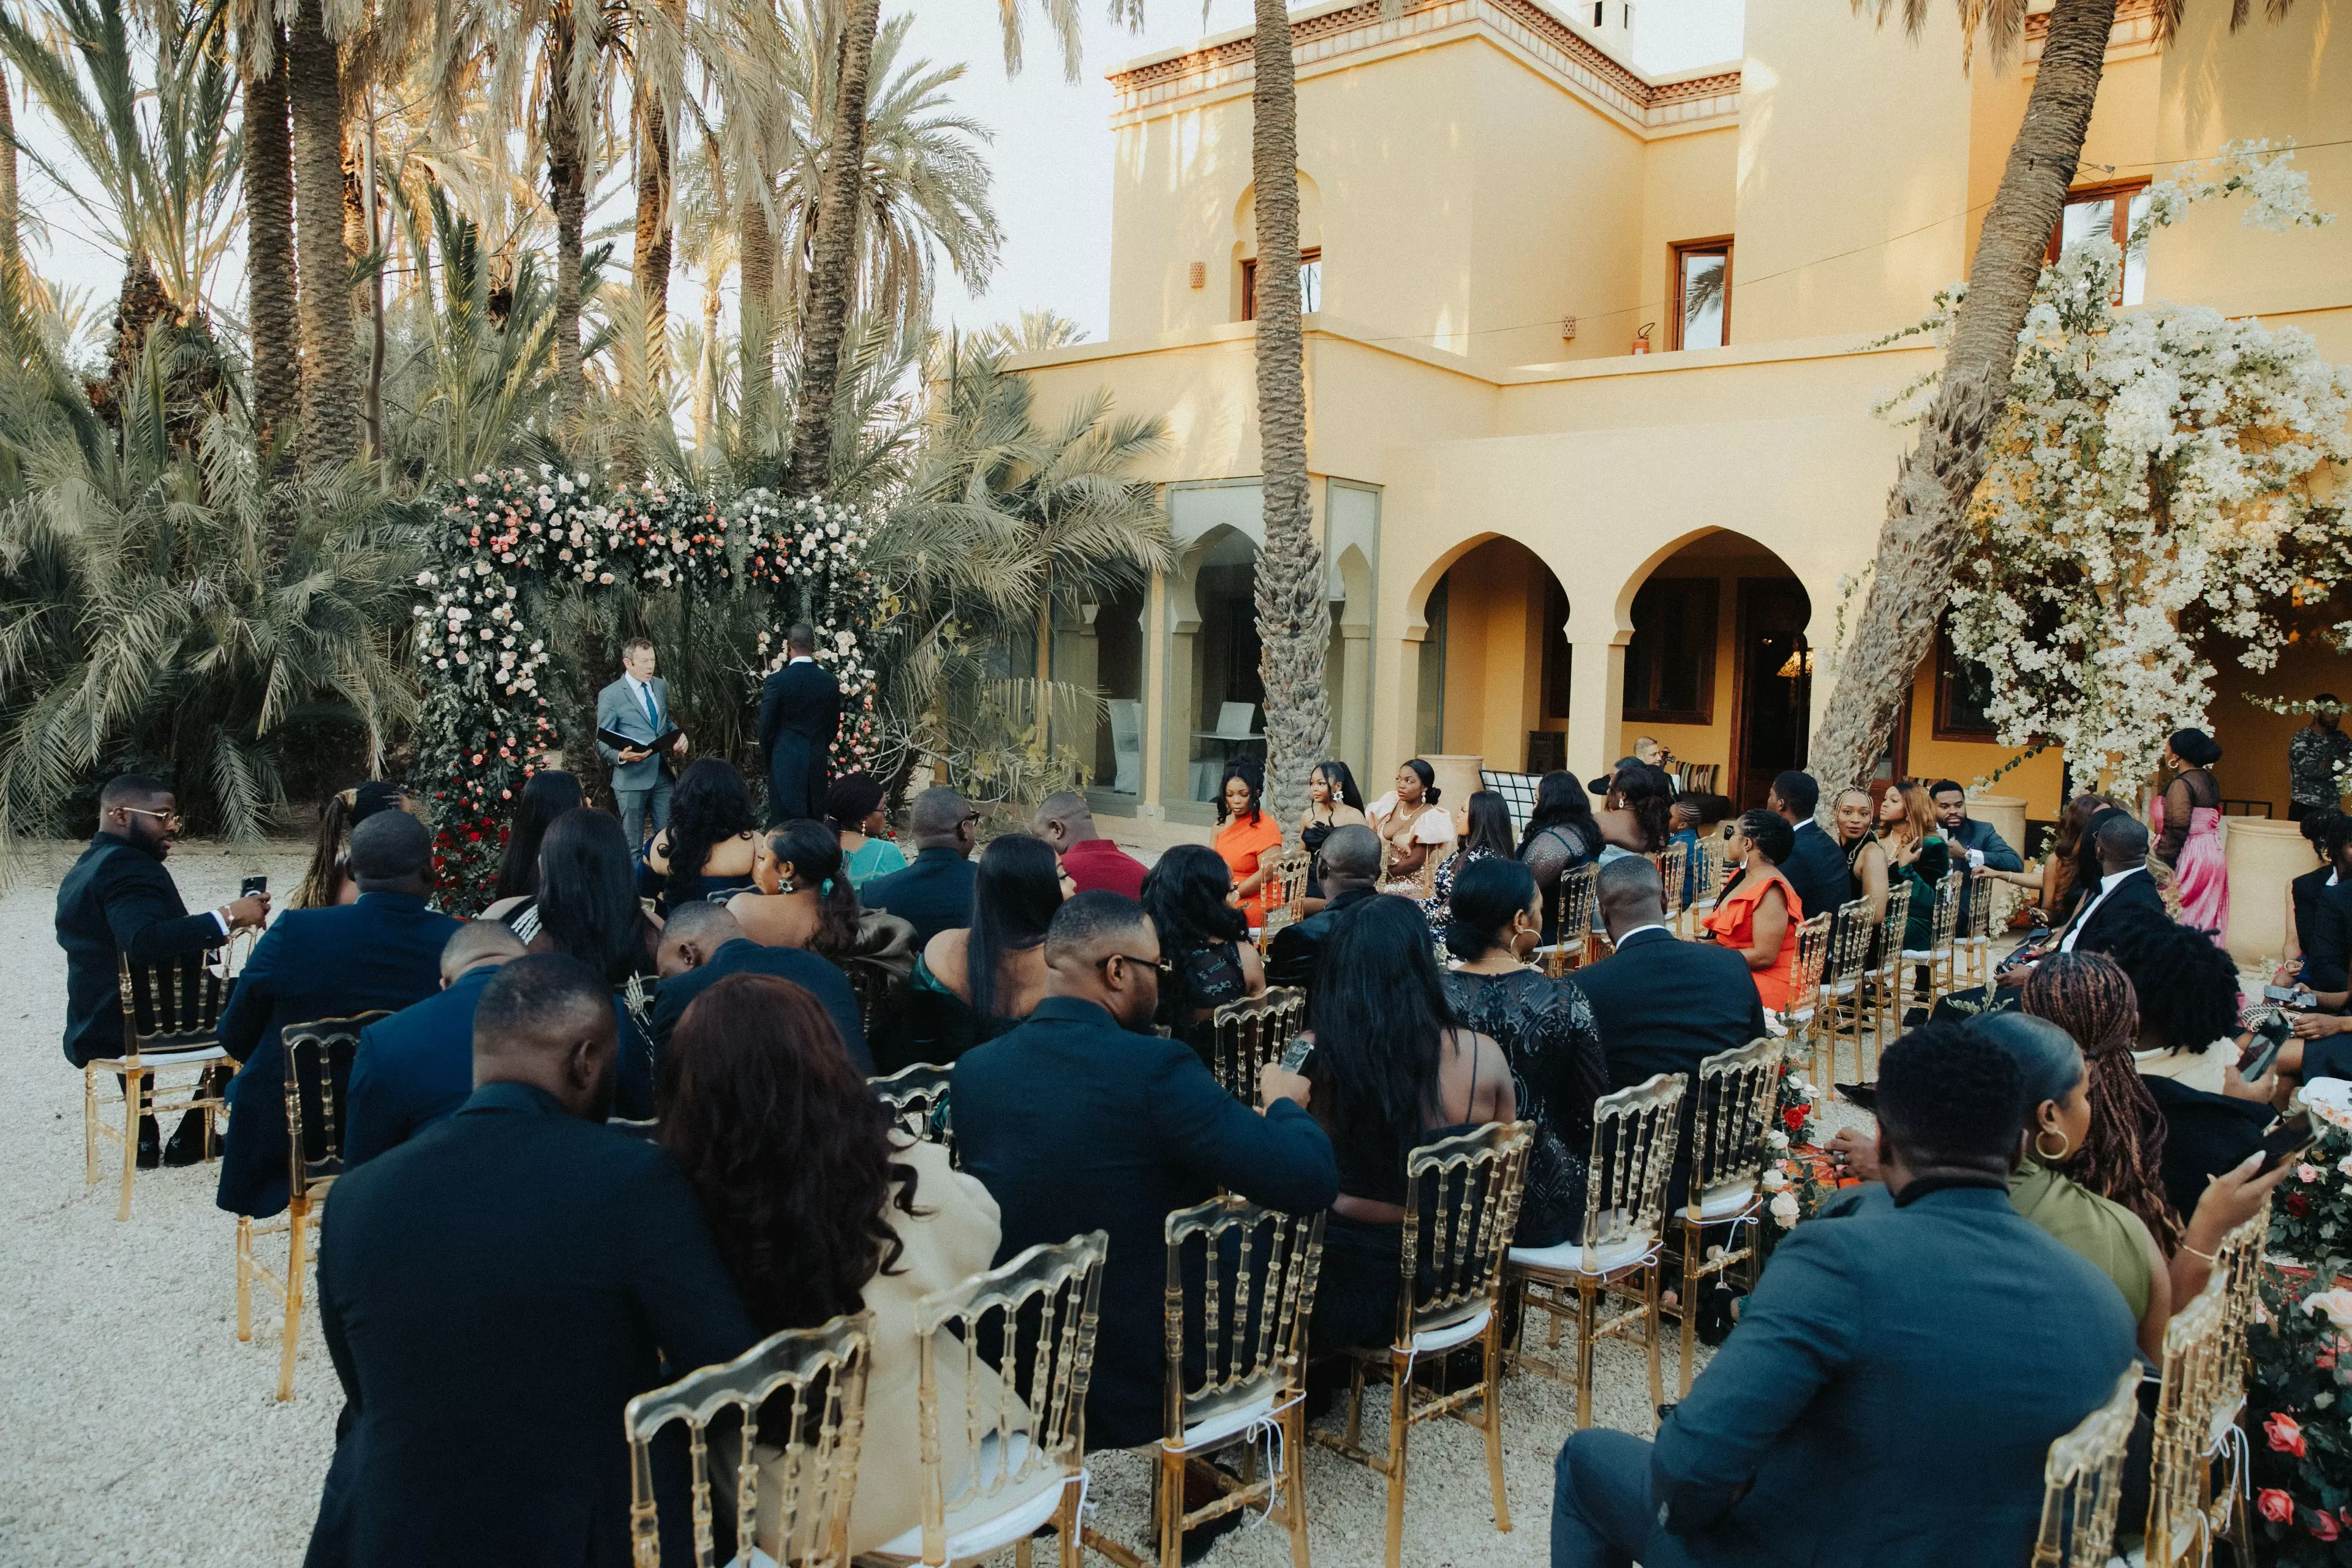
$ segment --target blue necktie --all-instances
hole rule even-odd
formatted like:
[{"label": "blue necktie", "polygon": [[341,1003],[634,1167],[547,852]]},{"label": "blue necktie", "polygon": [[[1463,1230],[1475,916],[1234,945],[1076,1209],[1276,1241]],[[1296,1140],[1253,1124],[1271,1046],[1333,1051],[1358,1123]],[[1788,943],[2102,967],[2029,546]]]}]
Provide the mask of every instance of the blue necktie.
[{"label": "blue necktie", "polygon": [[656,738],[660,731],[660,724],[658,715],[651,691],[649,683],[641,685],[640,689],[649,723],[653,730],[653,734],[649,739]]}]

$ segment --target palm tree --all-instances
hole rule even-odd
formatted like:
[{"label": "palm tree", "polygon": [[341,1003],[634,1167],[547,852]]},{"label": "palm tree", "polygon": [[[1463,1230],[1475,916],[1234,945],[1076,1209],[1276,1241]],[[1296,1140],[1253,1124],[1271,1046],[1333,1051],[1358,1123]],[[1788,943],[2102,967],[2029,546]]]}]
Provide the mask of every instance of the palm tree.
[{"label": "palm tree", "polygon": [[22,260],[18,176],[13,107],[5,68],[0,68],[0,266],[13,275],[21,272]]},{"label": "palm tree", "polygon": [[1004,357],[1045,352],[1084,342],[1087,334],[1083,326],[1048,308],[1024,310],[1014,321],[996,324],[971,339],[971,351]]},{"label": "palm tree", "polygon": [[[1967,291],[1954,316],[1940,380],[1889,496],[1870,588],[1809,758],[1811,771],[1830,784],[1866,778],[1889,742],[1896,715],[1950,596],[1969,500],[1986,469],[1985,442],[2006,405],[2018,338],[2079,160],[2099,84],[2116,8],[2115,0],[2055,0],[2030,98],[1971,261]],[[1958,0],[1965,36],[1983,23],[1997,59],[2015,52],[2022,34],[2025,6]],[[1924,26],[1930,0],[1901,0],[1901,19],[1915,37]],[[2179,9],[2177,1],[2156,6],[2159,44],[2168,37]],[[2232,29],[2248,20],[2251,0],[2233,0]],[[1883,22],[1895,0],[1872,0]],[[2274,19],[2293,0],[2268,0]]]},{"label": "palm tree", "polygon": [[350,285],[352,257],[343,236],[343,87],[338,40],[327,31],[321,0],[302,0],[289,34],[285,65],[291,133],[295,233],[302,374],[300,459],[305,474],[327,476],[356,461],[361,452],[362,412]]},{"label": "palm tree", "polygon": [[239,57],[244,89],[244,186],[247,222],[247,256],[253,423],[257,447],[267,458],[282,440],[290,445],[300,416],[299,296],[295,254],[291,136],[287,87],[286,29],[273,23],[257,33],[248,27]]}]

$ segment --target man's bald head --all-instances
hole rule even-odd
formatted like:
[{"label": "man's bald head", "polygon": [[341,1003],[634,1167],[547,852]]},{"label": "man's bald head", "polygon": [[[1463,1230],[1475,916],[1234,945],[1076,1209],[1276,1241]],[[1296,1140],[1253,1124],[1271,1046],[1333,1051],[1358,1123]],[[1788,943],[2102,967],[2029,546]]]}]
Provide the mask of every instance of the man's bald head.
[{"label": "man's bald head", "polygon": [[657,972],[665,981],[701,966],[721,947],[744,935],[739,921],[724,904],[706,901],[682,905],[670,912],[664,924],[656,957]]},{"label": "man's bald head", "polygon": [[967,800],[955,789],[937,785],[917,795],[909,807],[909,829],[919,848],[947,847],[967,854],[976,836],[971,832],[972,811]]},{"label": "man's bald head", "polygon": [[440,961],[440,980],[445,989],[472,969],[503,963],[526,952],[526,946],[510,927],[499,921],[478,920],[465,922],[446,944]]},{"label": "man's bald head", "polygon": [[1052,919],[1044,945],[1050,994],[1090,1001],[1108,1009],[1124,1028],[1139,1032],[1148,1030],[1158,1007],[1158,963],[1161,951],[1151,921],[1137,900],[1098,889],[1081,892],[1064,901]]},{"label": "man's bald head", "polygon": [[1328,892],[1334,882],[1345,887],[1371,887],[1377,880],[1381,858],[1380,836],[1369,827],[1358,823],[1335,828],[1326,839],[1320,850],[1321,879]]},{"label": "man's bald head", "polygon": [[1664,889],[1658,869],[1644,856],[1624,856],[1601,868],[1596,879],[1596,893],[1603,921],[1613,941],[1622,932],[1664,921]]},{"label": "man's bald head", "polygon": [[362,892],[378,890],[409,892],[421,896],[429,889],[432,868],[432,833],[421,820],[402,810],[384,810],[371,816],[352,828],[347,861],[353,879]]},{"label": "man's bald head", "polygon": [[2102,814],[2095,829],[2094,839],[2104,872],[2112,874],[2145,864],[2150,843],[2147,828],[2126,811],[2116,810]]},{"label": "man's bald head", "polygon": [[520,955],[503,964],[483,991],[473,1021],[474,1080],[477,1088],[494,1083],[517,1083],[542,1089],[575,1116],[601,1121],[610,1113],[618,1035],[611,994],[596,972],[582,961],[560,952]]},{"label": "man's bald head", "polygon": [[1058,851],[1072,844],[1100,837],[1090,808],[1084,796],[1074,791],[1059,791],[1047,795],[1038,805],[1032,830]]}]

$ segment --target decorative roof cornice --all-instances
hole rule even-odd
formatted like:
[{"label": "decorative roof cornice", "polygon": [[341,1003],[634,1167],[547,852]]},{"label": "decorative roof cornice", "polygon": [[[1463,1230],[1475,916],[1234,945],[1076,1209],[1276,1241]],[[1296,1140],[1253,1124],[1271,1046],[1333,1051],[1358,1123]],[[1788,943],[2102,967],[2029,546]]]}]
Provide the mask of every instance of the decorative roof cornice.
[{"label": "decorative roof cornice", "polygon": [[[1293,25],[1293,59],[1300,67],[1478,22],[1534,56],[1610,110],[1639,127],[1661,130],[1737,111],[1741,79],[1737,69],[1653,81],[1624,65],[1536,0],[1428,0],[1384,19],[1380,0],[1368,0],[1298,18]],[[1108,75],[1122,115],[1248,81],[1254,75],[1254,37],[1246,32],[1183,53],[1151,60]]]},{"label": "decorative roof cornice", "polygon": [[[2111,59],[2119,50],[2133,51],[2154,47],[2157,37],[2159,0],[2118,0],[2109,36],[2108,49]],[[2041,11],[2027,15],[2023,24],[2023,57],[2029,67],[2038,62],[2045,42],[2051,12]]]}]

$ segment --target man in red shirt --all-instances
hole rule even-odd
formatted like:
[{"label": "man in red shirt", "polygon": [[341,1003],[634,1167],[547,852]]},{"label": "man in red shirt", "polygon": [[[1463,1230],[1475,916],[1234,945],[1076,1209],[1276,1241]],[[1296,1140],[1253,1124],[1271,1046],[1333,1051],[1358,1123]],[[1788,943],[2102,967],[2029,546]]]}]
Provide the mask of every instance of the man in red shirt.
[{"label": "man in red shirt", "polygon": [[1070,790],[1049,795],[1039,805],[1032,830],[1057,851],[1063,871],[1078,892],[1102,890],[1138,900],[1148,868],[1098,833],[1089,806],[1082,795]]}]

